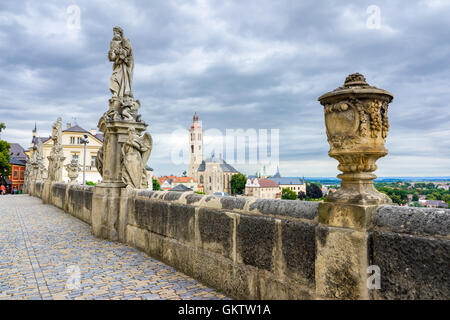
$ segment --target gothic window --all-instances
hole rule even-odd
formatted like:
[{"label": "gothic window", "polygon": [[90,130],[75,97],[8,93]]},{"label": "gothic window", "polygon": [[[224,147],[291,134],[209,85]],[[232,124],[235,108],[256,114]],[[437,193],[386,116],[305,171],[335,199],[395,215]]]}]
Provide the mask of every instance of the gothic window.
[{"label": "gothic window", "polygon": [[191,145],[191,153],[194,153],[194,147],[195,146]]},{"label": "gothic window", "polygon": [[210,175],[209,178],[209,182],[212,183],[212,180]]},{"label": "gothic window", "polygon": [[203,175],[200,175],[200,184],[203,184],[204,182]]}]

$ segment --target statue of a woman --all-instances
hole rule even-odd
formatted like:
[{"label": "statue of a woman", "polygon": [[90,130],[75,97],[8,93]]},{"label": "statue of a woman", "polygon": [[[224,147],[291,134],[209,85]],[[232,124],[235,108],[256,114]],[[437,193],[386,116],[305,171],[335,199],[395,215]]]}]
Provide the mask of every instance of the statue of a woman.
[{"label": "statue of a woman", "polygon": [[128,186],[135,188],[147,188],[147,179],[145,169],[145,167],[150,155],[152,147],[152,140],[149,134],[145,133],[142,137],[136,132],[134,128],[130,128],[128,131],[128,138],[122,148],[122,181]]},{"label": "statue of a woman", "polygon": [[113,30],[114,36],[110,44],[110,48],[108,55],[109,60],[113,62],[113,73],[110,79],[110,90],[113,96],[119,98],[128,96],[132,98],[132,83],[134,64],[133,54],[131,44],[128,39],[123,37],[123,30],[119,27],[114,27]]}]

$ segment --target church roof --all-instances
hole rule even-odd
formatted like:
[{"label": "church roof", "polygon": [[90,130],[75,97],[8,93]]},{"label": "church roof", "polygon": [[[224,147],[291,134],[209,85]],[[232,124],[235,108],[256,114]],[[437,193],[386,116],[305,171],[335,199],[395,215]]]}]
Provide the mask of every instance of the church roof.
[{"label": "church roof", "polygon": [[213,154],[211,157],[205,160],[203,160],[199,167],[197,171],[202,172],[204,172],[206,168],[206,163],[216,163],[220,165],[222,171],[225,172],[238,172],[234,167],[227,163],[226,162],[226,161],[221,158],[216,158]]}]

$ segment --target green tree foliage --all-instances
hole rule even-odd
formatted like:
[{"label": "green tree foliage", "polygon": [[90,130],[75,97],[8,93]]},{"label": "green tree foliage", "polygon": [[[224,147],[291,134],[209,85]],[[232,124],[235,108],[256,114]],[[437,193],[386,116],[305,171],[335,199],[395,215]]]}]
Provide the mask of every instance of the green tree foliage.
[{"label": "green tree foliage", "polygon": [[317,184],[313,183],[308,183],[306,187],[306,196],[309,198],[314,199],[318,199],[323,197],[323,194],[320,187]]},{"label": "green tree foliage", "polygon": [[187,177],[187,172],[185,171],[183,171],[182,175],[183,177]]},{"label": "green tree foliage", "polygon": [[4,123],[0,123],[0,134],[6,127]]},{"label": "green tree foliage", "polygon": [[412,197],[412,201],[418,201],[419,199],[419,194],[418,193],[414,193]]},{"label": "green tree foliage", "polygon": [[283,188],[282,191],[282,199],[293,200],[297,200],[298,197],[296,192],[293,191],[288,188]]},{"label": "green tree foliage", "polygon": [[10,159],[9,150],[11,146],[8,142],[1,140],[0,141],[0,176],[8,176],[11,174],[11,170]]},{"label": "green tree foliage", "polygon": [[230,182],[232,194],[243,194],[245,187],[245,183],[246,185],[247,178],[244,174],[240,173],[233,175]]},{"label": "green tree foliage", "polygon": [[423,207],[422,203],[421,205],[420,202],[416,201],[414,201],[410,203],[409,206],[412,207]]},{"label": "green tree foliage", "polygon": [[298,194],[298,199],[300,200],[304,200],[306,199],[306,195],[305,192],[301,191],[299,191]]},{"label": "green tree foliage", "polygon": [[154,191],[162,190],[161,189],[160,184],[158,180],[156,178],[152,177],[152,187]]}]

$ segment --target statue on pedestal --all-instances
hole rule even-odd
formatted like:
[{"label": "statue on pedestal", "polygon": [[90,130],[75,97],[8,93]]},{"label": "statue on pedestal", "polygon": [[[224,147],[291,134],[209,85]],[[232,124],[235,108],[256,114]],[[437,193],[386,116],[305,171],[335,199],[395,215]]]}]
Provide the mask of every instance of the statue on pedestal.
[{"label": "statue on pedestal", "polygon": [[52,134],[51,138],[53,142],[52,150],[51,151],[50,156],[48,156],[49,163],[48,172],[48,179],[51,181],[62,181],[62,168],[63,162],[65,158],[63,154],[62,145],[62,121],[60,117],[56,121],[52,126]]}]

